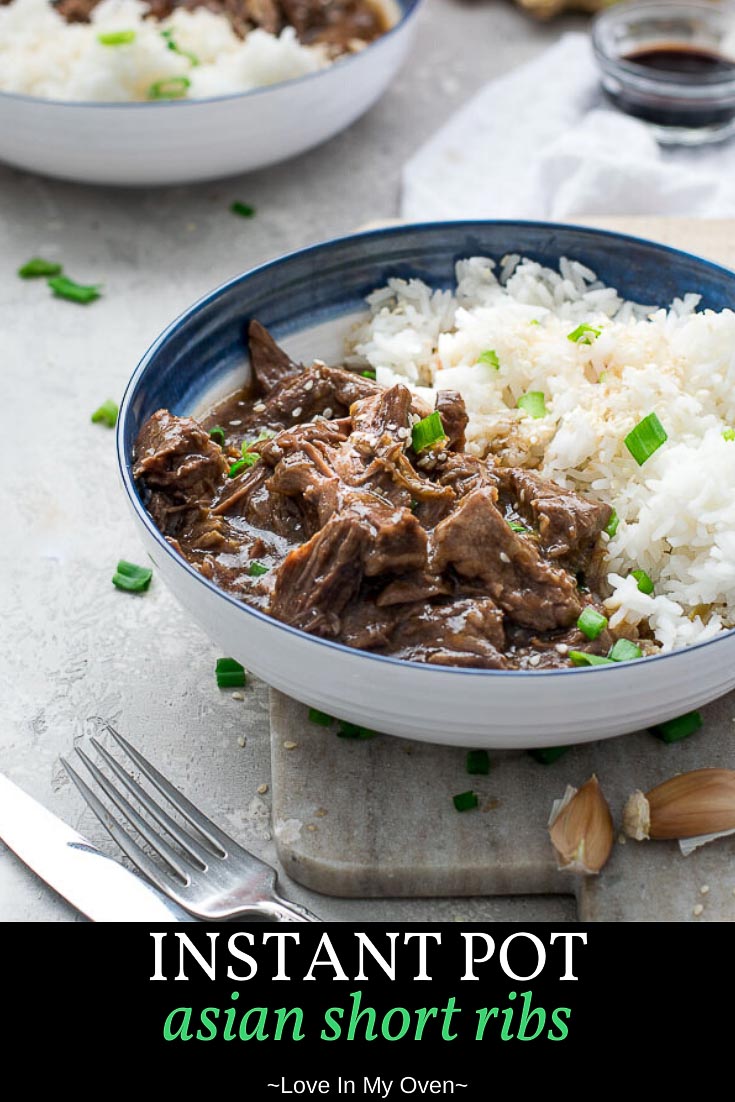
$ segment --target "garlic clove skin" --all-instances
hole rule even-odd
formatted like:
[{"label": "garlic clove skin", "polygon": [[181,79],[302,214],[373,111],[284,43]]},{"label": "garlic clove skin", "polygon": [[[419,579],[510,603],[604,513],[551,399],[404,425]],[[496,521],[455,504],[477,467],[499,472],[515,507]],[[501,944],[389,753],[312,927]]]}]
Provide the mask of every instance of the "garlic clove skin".
[{"label": "garlic clove skin", "polygon": [[609,806],[602,792],[597,778],[594,774],[579,790],[568,786],[563,798],[553,805],[549,826],[550,838],[556,854],[559,869],[595,876],[604,867],[612,851],[614,836],[612,817]]},{"label": "garlic clove skin", "polygon": [[654,787],[644,795],[639,792],[633,793],[626,806],[623,822],[625,832],[632,838],[671,839],[675,840],[723,834],[735,830],[735,770],[708,768],[680,774]]}]

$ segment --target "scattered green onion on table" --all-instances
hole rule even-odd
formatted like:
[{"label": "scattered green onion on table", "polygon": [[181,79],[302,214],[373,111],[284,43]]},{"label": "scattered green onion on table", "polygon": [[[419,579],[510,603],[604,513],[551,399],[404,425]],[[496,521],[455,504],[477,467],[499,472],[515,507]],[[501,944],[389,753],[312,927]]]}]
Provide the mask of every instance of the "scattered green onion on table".
[{"label": "scattered green onion on table", "polygon": [[142,592],[148,590],[152,577],[152,569],[140,566],[121,559],[117,565],[116,571],[112,578],[113,585],[120,589],[131,592]]}]

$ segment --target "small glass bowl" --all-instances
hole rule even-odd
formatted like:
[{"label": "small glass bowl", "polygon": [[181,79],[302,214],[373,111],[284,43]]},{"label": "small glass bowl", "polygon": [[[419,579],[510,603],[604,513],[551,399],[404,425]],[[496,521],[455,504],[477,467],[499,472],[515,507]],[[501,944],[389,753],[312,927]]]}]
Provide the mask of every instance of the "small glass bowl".
[{"label": "small glass bowl", "polygon": [[[696,146],[727,139],[735,133],[735,8],[730,4],[702,2],[672,4],[666,0],[616,3],[599,13],[592,22],[592,44],[601,72],[602,86],[609,100],[625,113],[648,122],[660,144]],[[670,63],[672,56],[687,57],[692,63],[707,55],[697,71],[683,72],[649,65],[643,61],[643,55],[651,57],[654,51],[658,52],[657,66]]]}]

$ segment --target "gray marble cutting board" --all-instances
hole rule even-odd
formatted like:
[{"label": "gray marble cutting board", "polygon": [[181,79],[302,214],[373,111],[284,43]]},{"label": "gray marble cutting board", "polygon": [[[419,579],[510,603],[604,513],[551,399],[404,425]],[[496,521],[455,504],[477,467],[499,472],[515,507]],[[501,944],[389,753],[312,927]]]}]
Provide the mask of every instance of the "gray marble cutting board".
[{"label": "gray marble cutting board", "polygon": [[[580,921],[735,921],[735,835],[712,843],[684,858],[675,842],[617,842],[610,860],[598,877],[578,878],[557,870],[548,838],[547,823],[553,799],[563,796],[567,783],[578,787],[596,772],[618,825],[625,799],[636,787],[645,790],[675,773],[706,766],[735,767],[735,693],[703,709],[704,728],[684,742],[666,745],[647,732],[572,748],[553,765],[541,765],[523,751],[491,751],[491,770],[488,776],[468,776],[464,749],[411,742],[386,735],[363,742],[338,738],[336,730],[309,723],[307,707],[271,690],[271,739],[274,831],[279,857],[288,875],[308,888],[330,895],[349,897],[471,896],[537,893],[575,895]],[[458,814],[451,796],[470,789],[479,793],[479,809]]]}]

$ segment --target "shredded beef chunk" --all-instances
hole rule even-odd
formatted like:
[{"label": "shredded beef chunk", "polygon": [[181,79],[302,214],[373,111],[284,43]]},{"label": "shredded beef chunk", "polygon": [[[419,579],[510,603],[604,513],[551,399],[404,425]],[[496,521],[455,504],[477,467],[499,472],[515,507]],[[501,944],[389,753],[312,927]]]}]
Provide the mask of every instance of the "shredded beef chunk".
[{"label": "shredded beef chunk", "polygon": [[[303,44],[323,44],[331,57],[351,51],[371,42],[386,32],[391,23],[377,6],[366,0],[147,0],[148,16],[158,20],[167,19],[178,7],[190,11],[203,8],[226,17],[236,34],[243,39],[251,30],[259,28],[277,36],[286,26],[292,26]],[[93,11],[101,0],[57,0],[56,10],[68,22],[89,22]]]},{"label": "shredded beef chunk", "polygon": [[[601,532],[610,520],[611,508],[522,469],[503,467],[496,458],[481,459],[464,453],[467,414],[460,394],[440,390],[435,401],[446,436],[418,453],[412,447],[412,425],[432,409],[403,385],[385,388],[359,373],[315,361],[310,368],[295,364],[256,320],[248,328],[254,384],[215,406],[200,423],[159,410],[143,425],[134,450],[134,472],[150,515],[174,548],[215,584],[282,621],[315,635],[399,659],[442,665],[505,669],[569,666],[570,649],[605,656],[618,637],[608,626],[591,641],[576,625],[585,606],[604,612]],[[230,478],[230,469],[245,453],[252,461]],[[225,430],[224,446],[209,434],[215,425]]]}]

